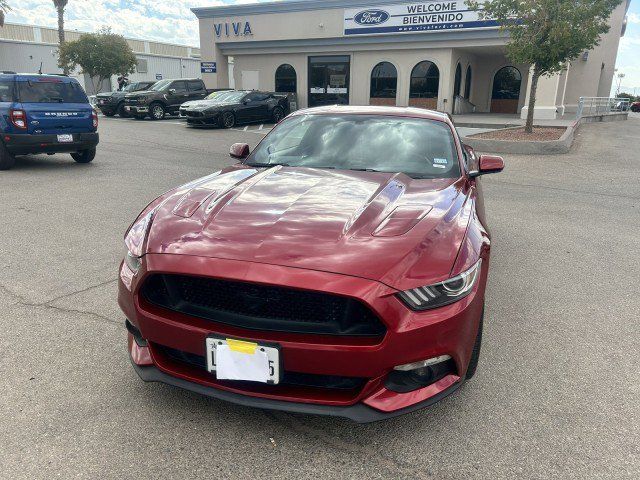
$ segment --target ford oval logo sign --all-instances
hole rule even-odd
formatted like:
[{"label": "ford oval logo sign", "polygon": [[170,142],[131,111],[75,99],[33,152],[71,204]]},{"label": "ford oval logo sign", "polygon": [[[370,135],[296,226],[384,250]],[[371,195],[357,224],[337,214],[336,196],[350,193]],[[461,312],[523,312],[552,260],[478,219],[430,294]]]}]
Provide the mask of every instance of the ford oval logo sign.
[{"label": "ford oval logo sign", "polygon": [[366,10],[358,13],[354,16],[354,20],[357,24],[362,25],[379,25],[385,22],[390,18],[390,14],[383,10],[372,9],[370,10]]}]

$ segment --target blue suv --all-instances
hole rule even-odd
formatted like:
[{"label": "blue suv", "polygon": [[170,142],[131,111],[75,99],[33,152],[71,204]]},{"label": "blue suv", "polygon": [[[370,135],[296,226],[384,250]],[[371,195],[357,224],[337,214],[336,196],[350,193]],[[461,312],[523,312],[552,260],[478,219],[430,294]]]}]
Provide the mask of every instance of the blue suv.
[{"label": "blue suv", "polygon": [[10,169],[15,163],[15,155],[69,153],[77,163],[89,163],[94,159],[99,138],[97,114],[90,104],[85,92],[77,80],[61,75],[19,74],[0,74],[0,170]]}]

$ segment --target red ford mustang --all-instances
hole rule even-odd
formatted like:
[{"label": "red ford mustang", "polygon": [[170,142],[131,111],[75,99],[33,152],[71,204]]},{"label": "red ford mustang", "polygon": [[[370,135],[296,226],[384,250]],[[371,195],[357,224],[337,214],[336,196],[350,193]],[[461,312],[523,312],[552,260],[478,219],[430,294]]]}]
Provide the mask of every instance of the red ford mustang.
[{"label": "red ford mustang", "polygon": [[489,265],[490,238],[486,227],[479,175],[502,171],[503,159],[492,156],[477,156],[461,142],[449,116],[425,110],[406,108],[334,106],[298,111],[283,121],[250,153],[248,144],[233,144],[230,155],[241,162],[161,195],[143,210],[125,235],[126,255],[120,269],[119,303],[127,318],[129,352],[134,368],[143,380],[162,382],[239,404],[286,411],[342,416],[364,423],[412,411],[440,400],[473,376],[479,359],[485,289]]}]

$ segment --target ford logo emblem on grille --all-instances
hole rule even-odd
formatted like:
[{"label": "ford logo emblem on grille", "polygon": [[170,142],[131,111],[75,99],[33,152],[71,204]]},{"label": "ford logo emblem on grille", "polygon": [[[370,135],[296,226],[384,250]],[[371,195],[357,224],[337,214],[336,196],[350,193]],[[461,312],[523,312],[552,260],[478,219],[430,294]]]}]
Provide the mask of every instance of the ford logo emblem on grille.
[{"label": "ford logo emblem on grille", "polygon": [[354,16],[354,20],[357,24],[362,25],[379,25],[385,22],[390,18],[390,14],[384,10],[370,9],[358,13]]}]

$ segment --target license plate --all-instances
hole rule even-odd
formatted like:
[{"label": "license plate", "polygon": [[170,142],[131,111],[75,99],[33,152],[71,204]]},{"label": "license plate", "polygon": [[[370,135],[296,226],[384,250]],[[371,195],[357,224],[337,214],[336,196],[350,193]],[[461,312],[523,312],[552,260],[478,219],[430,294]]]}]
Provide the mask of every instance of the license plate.
[{"label": "license plate", "polygon": [[131,112],[131,108],[130,106],[126,106],[124,107],[125,111],[129,112],[130,110]]},{"label": "license plate", "polygon": [[207,369],[211,373],[215,373],[218,379],[251,381],[270,384],[278,384],[280,380],[280,352],[278,346],[268,346],[248,341],[226,338],[208,337],[206,341]]},{"label": "license plate", "polygon": [[57,141],[60,143],[69,143],[73,142],[73,135],[71,134],[64,134],[60,135],[57,135]]},{"label": "license plate", "polygon": [[98,100],[98,103],[100,104],[104,104],[107,102],[104,100]]}]

